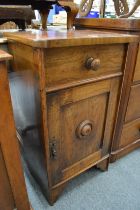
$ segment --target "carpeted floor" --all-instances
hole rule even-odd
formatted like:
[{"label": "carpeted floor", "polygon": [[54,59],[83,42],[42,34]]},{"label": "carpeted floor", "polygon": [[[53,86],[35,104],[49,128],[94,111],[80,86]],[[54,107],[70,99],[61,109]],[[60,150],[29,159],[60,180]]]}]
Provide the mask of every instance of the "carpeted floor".
[{"label": "carpeted floor", "polygon": [[45,198],[40,191],[39,187],[31,176],[27,170],[25,173],[27,186],[30,200],[34,209],[35,210],[140,210],[140,149],[138,149],[121,159],[115,163],[110,165],[108,172],[102,172],[96,169],[91,169],[81,175],[70,181],[65,190],[53,207],[49,206],[49,205]]}]

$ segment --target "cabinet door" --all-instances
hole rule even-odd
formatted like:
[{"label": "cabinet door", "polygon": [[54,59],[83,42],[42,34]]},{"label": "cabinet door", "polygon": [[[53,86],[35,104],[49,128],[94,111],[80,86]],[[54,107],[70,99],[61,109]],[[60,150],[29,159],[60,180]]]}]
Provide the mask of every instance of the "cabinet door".
[{"label": "cabinet door", "polygon": [[117,101],[117,96],[119,84],[119,78],[117,78],[98,82],[81,86],[68,89],[53,93],[47,95],[48,119],[48,127],[50,150],[50,162],[51,180],[53,185],[61,181],[67,180],[71,178],[94,165],[97,162],[103,158],[108,156],[111,142],[112,132],[114,120]]}]

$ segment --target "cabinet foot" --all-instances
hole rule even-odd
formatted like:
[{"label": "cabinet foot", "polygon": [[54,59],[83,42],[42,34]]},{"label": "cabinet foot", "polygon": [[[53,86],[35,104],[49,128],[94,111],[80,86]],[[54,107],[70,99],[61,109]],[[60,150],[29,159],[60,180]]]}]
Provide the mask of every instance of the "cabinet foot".
[{"label": "cabinet foot", "polygon": [[55,203],[59,196],[63,191],[66,185],[66,183],[63,184],[53,189],[50,189],[48,195],[49,193],[48,197],[48,201],[50,205],[53,205]]},{"label": "cabinet foot", "polygon": [[109,158],[108,158],[104,160],[95,166],[98,168],[102,171],[107,171],[108,170],[109,162]]},{"label": "cabinet foot", "polygon": [[117,158],[117,155],[111,154],[110,161],[110,163],[112,163],[116,162]]}]

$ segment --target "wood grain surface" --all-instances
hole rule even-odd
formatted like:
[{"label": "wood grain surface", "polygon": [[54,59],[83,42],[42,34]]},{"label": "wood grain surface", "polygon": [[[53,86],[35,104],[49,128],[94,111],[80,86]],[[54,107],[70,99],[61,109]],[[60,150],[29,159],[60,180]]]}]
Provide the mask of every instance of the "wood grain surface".
[{"label": "wood grain surface", "polygon": [[[9,197],[13,198],[13,202],[15,206],[17,209],[24,210],[29,210],[30,208],[29,202],[25,185],[25,182],[23,172],[23,167],[22,169],[20,154],[18,141],[16,135],[16,131],[11,101],[9,85],[8,77],[7,68],[5,60],[9,60],[13,57],[2,51],[0,51],[0,103],[1,101],[0,110],[0,147],[2,154],[1,161],[3,160],[4,161],[3,166],[2,165],[4,171],[0,172],[0,176],[2,176],[0,179],[6,182],[1,184],[1,187],[6,187],[6,189],[3,189],[0,190],[0,194],[2,192],[2,195],[0,195],[0,200],[5,207],[1,209],[7,210],[11,210],[13,207],[13,203],[10,209],[7,205],[7,204]],[[2,191],[5,191],[3,192],[7,191],[7,197],[3,197],[4,196]],[[9,188],[8,183],[10,183],[10,191]],[[5,174],[7,174],[7,180],[5,175]],[[3,198],[5,198],[5,200],[1,200]],[[11,195],[9,194],[12,193]]]},{"label": "wood grain surface", "polygon": [[75,21],[75,25],[78,27],[91,28],[96,29],[94,28],[103,29],[110,29],[131,31],[140,31],[140,19],[136,19],[120,18],[88,18],[76,18]]},{"label": "wood grain surface", "polygon": [[139,101],[140,93],[140,84],[132,86],[131,85],[131,89],[128,103],[125,119],[125,123],[132,121],[136,119],[140,118],[140,99]]},{"label": "wood grain surface", "polygon": [[11,55],[6,52],[2,50],[0,50],[0,61],[11,60],[12,59],[12,55]]},{"label": "wood grain surface", "polygon": [[136,64],[134,73],[133,82],[135,83],[139,83],[140,81],[140,43],[139,46],[138,51]]},{"label": "wood grain surface", "polygon": [[86,45],[103,44],[124,43],[135,42],[139,40],[139,37],[135,35],[120,34],[118,33],[105,32],[94,30],[73,30],[59,29],[55,28],[57,29],[48,29],[48,31],[32,30],[27,31],[23,32],[4,33],[4,37],[5,35],[7,37],[9,41],[12,40],[34,47],[49,48],[58,47],[79,46],[83,45],[84,46]]}]

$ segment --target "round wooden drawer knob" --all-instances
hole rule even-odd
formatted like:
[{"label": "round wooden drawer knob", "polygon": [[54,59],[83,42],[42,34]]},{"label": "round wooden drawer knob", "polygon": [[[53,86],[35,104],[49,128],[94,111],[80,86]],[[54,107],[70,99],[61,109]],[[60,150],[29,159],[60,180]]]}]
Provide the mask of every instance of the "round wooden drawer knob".
[{"label": "round wooden drawer knob", "polygon": [[91,57],[92,58],[88,58],[86,61],[85,65],[87,69],[95,71],[99,69],[100,65],[100,59],[97,58],[95,59]]},{"label": "round wooden drawer knob", "polygon": [[93,122],[89,120],[84,120],[86,121],[81,122],[77,128],[76,130],[76,134],[78,138],[82,139],[87,137],[90,136],[93,131]]}]

